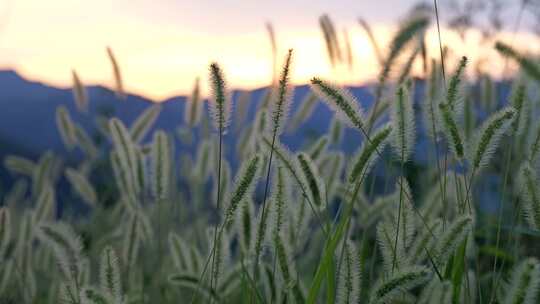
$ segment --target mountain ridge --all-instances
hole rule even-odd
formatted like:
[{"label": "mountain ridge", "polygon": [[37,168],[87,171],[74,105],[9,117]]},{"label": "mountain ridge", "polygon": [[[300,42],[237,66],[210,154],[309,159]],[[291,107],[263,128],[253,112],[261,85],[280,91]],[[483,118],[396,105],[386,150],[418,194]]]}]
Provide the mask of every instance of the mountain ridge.
[{"label": "mountain ridge", "polygon": [[[154,104],[151,100],[139,95],[128,94],[125,101],[117,99],[113,90],[100,85],[86,87],[89,101],[88,111],[84,114],[78,111],[73,100],[71,88],[59,88],[35,81],[28,80],[13,70],[0,70],[0,87],[4,88],[0,102],[10,102],[9,106],[4,105],[0,115],[0,156],[20,151],[24,154],[33,154],[26,156],[34,157],[47,150],[62,154],[66,152],[56,129],[55,118],[55,111],[58,106],[65,106],[74,120],[88,130],[95,130],[94,118],[100,113],[107,113],[118,117],[128,125],[132,123],[144,109]],[[163,107],[155,127],[171,131],[183,123],[183,113],[186,96],[179,95],[168,98],[158,103]],[[266,87],[251,90],[250,119],[254,116],[254,107],[262,98]],[[368,105],[372,100],[367,87],[355,87],[351,89],[364,105]],[[296,86],[291,111],[295,110],[298,106],[299,102],[308,91],[308,85]],[[317,105],[316,109],[317,115],[314,119],[319,122],[314,127],[319,128],[322,121],[328,120],[329,110]],[[1,145],[1,141],[10,142],[15,149]],[[232,90],[233,100],[238,96],[241,90]]]}]

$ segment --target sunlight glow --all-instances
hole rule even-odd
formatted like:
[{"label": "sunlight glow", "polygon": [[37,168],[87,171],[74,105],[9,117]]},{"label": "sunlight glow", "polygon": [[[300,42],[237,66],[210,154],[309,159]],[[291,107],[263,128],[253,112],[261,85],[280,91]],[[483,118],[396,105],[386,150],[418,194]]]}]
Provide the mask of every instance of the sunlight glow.
[{"label": "sunlight glow", "polygon": [[[0,34],[0,69],[14,68],[25,77],[53,85],[66,87],[71,85],[71,69],[75,69],[85,84],[101,84],[113,87],[112,71],[105,50],[108,45],[112,47],[119,62],[127,91],[146,96],[158,101],[174,95],[188,93],[191,89],[195,78],[207,79],[207,65],[213,61],[219,61],[225,72],[231,88],[252,88],[268,85],[272,79],[272,60],[270,44],[262,19],[259,26],[247,29],[244,33],[226,33],[220,35],[157,22],[142,21],[132,16],[109,16],[114,10],[106,11],[94,20],[80,19],[82,15],[68,16],[57,11],[58,20],[41,13],[60,8],[59,2],[63,3],[62,10],[74,8],[77,1],[54,1],[58,7],[53,7],[34,1],[26,0],[15,3],[14,13],[9,24]],[[315,75],[344,84],[359,84],[376,79],[379,67],[370,44],[361,28],[353,20],[344,24],[337,22],[338,28],[346,27],[349,31],[354,57],[353,69],[343,66],[331,69],[321,33],[314,18],[312,28],[282,28],[276,23],[276,33],[279,52],[278,65],[289,47],[295,50],[294,72],[292,78],[294,83],[305,83]],[[502,71],[503,61],[491,48],[493,42],[481,44],[480,32],[470,31],[466,38],[463,42],[456,33],[445,30],[442,35],[444,44],[451,47],[450,68],[454,59],[466,54],[471,59],[472,65],[481,60],[490,62],[484,68],[487,72]],[[383,24],[373,24],[375,35],[384,51],[395,27]],[[519,33],[514,41],[527,41],[526,50],[532,52],[540,51],[538,39],[530,33]],[[428,33],[429,57],[438,58],[438,40],[433,28]],[[512,42],[512,33],[502,33],[500,39]],[[415,67],[416,74],[421,71],[418,63]],[[202,89],[206,91],[205,80]]]}]

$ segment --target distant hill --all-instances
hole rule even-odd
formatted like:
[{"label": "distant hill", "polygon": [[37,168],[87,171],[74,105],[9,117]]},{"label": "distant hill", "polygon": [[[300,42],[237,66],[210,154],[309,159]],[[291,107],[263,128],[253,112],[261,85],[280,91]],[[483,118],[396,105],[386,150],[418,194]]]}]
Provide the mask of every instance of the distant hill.
[{"label": "distant hill", "polygon": [[[0,85],[3,89],[0,98],[1,107],[0,116],[0,141],[12,146],[0,146],[0,153],[13,152],[11,147],[16,147],[29,156],[36,156],[46,150],[51,150],[62,155],[65,151],[55,124],[55,111],[58,106],[63,105],[67,107],[74,120],[90,130],[94,127],[93,119],[98,112],[110,112],[119,117],[124,121],[129,123],[142,111],[150,105],[150,101],[139,96],[130,95],[126,101],[119,101],[111,90],[101,86],[88,86],[87,90],[90,102],[88,113],[80,113],[75,109],[71,89],[61,89],[26,80],[13,71],[0,71]],[[164,104],[167,110],[162,113],[162,121],[173,119],[173,114],[180,112],[171,104]]]},{"label": "distant hill", "polygon": [[[76,110],[71,90],[48,86],[38,82],[32,82],[23,78],[14,71],[5,70],[0,72],[0,86],[2,90],[0,98],[1,107],[0,116],[0,156],[15,153],[34,158],[47,150],[51,150],[58,154],[67,156],[67,152],[63,145],[55,123],[55,112],[57,107],[61,105],[66,106],[74,121],[84,126],[91,135],[95,128],[94,120],[97,113],[108,113],[119,118],[128,125],[132,123],[140,113],[153,103],[149,100],[140,96],[129,94],[126,100],[120,100],[116,98],[114,92],[107,88],[100,86],[90,86],[86,88],[88,93],[89,101],[89,108],[87,113],[81,113]],[[183,123],[183,115],[186,97],[182,95],[165,100],[162,104],[162,111],[154,127],[172,132]],[[315,107],[314,113],[299,130],[305,136],[305,131],[313,136],[325,132],[328,127],[332,113],[325,105],[320,104]],[[248,112],[248,120],[252,121],[257,105],[264,95],[264,88],[253,90],[251,97],[252,103]],[[295,89],[291,113],[297,109],[301,99],[308,93],[308,86],[300,86]],[[352,88],[353,93],[367,106],[371,102],[372,98],[367,87]],[[298,134],[284,136],[283,140],[292,144],[292,148],[296,148],[303,142],[295,139]],[[235,91],[232,98],[237,97],[239,92]]]},{"label": "distant hill", "polygon": [[[98,113],[118,117],[129,126],[144,110],[154,103],[140,96],[129,94],[125,100],[119,100],[110,89],[100,86],[86,87],[89,99],[89,108],[87,113],[80,113],[76,109],[71,90],[58,88],[26,80],[12,70],[0,71],[0,137],[0,159],[9,154],[15,154],[35,159],[49,149],[69,162],[74,161],[81,155],[67,151],[62,142],[56,126],[55,117],[56,108],[61,105],[67,107],[74,121],[82,125],[89,134],[99,134],[96,128],[95,120]],[[319,136],[327,132],[333,113],[324,103],[318,103],[312,114],[295,132],[282,134],[281,141],[294,151],[311,142]],[[162,129],[170,133],[175,133],[176,129],[184,124],[183,120],[186,96],[177,96],[161,102],[162,110],[153,129]],[[360,133],[346,128],[341,147],[332,147],[351,154],[359,145],[361,141]],[[418,121],[415,161],[421,163],[427,160],[427,141],[422,126],[422,122]],[[349,87],[364,108],[369,108],[373,100],[370,86]],[[248,122],[253,121],[256,110],[264,95],[265,87],[252,91],[247,118]],[[225,152],[234,169],[239,161],[235,157],[235,147],[239,136],[235,133],[225,137],[228,148]],[[309,91],[309,87],[305,85],[296,87],[290,112],[293,113],[297,111],[302,100]],[[424,93],[424,81],[418,81],[415,87],[414,97],[418,119],[420,120],[419,102]],[[499,85],[498,99],[504,101],[510,91],[508,85]],[[190,152],[188,148],[181,145],[180,141],[176,139],[176,153]],[[5,180],[5,170],[0,167],[0,177]],[[233,100],[237,99],[239,92],[234,91]],[[478,113],[481,118],[482,113]]]}]

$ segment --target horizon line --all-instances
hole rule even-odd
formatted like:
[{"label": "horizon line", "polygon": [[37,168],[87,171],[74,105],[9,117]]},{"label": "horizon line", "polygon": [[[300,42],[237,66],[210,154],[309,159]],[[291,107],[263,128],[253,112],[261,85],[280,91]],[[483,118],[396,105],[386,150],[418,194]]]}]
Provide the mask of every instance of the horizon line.
[{"label": "horizon line", "polygon": [[[27,77],[15,69],[8,67],[0,67],[0,73],[13,73],[24,81],[31,83],[39,84],[50,88],[62,90],[73,90],[73,86],[66,86],[58,85],[42,80],[36,80],[31,77]],[[172,95],[162,99],[156,100],[146,95],[134,92],[129,90],[125,90],[126,96],[129,96],[141,98],[153,103],[164,103],[176,98],[189,98],[190,94],[182,94]],[[337,83],[337,85],[346,88],[369,88],[379,83],[375,80],[367,80],[360,84],[342,83]],[[252,92],[269,88],[273,85],[271,84],[261,86],[257,86],[250,88],[244,88],[236,86],[227,90],[231,94],[237,92]],[[85,83],[83,84],[85,88],[103,88],[111,92],[115,92],[114,86],[110,86],[106,84],[93,82],[95,83]],[[505,82],[511,79],[515,78],[515,73],[511,72],[511,77],[495,77],[489,74],[495,82]],[[291,85],[295,88],[300,87],[308,87],[310,86],[309,82],[304,82],[300,83],[294,83]],[[418,81],[425,81],[427,80],[424,76],[413,75],[409,77]],[[477,81],[479,77],[468,77],[465,79],[469,82]],[[207,94],[200,100],[206,101],[211,97]],[[394,82],[388,82],[392,84]]]}]

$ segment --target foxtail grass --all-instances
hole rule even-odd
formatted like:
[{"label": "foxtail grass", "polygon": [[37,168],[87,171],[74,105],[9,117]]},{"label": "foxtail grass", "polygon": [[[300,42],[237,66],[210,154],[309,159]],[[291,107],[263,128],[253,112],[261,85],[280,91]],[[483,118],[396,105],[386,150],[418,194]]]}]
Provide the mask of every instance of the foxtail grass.
[{"label": "foxtail grass", "polygon": [[287,114],[287,109],[290,102],[289,98],[290,90],[289,84],[290,72],[293,51],[290,49],[287,54],[282,70],[279,81],[277,98],[275,102],[270,128],[271,132],[271,137],[270,152],[268,158],[268,166],[266,172],[266,180],[264,188],[263,201],[262,201],[259,224],[257,230],[257,239],[255,247],[254,267],[253,269],[254,281],[257,285],[259,275],[258,268],[258,264],[261,250],[260,246],[266,233],[267,212],[267,198],[269,190],[271,170],[275,144],[279,141],[279,136],[282,130],[282,123]]},{"label": "foxtail grass", "polygon": [[124,89],[124,86],[119,64],[111,47],[107,47],[106,50],[113,70],[113,74],[115,82],[115,92],[117,97],[123,100],[125,100],[127,96]]}]

